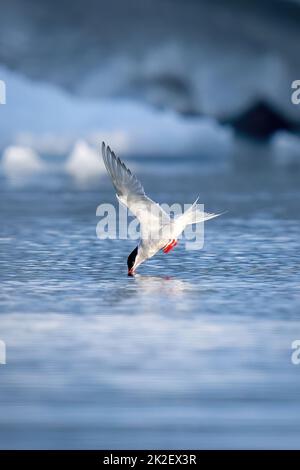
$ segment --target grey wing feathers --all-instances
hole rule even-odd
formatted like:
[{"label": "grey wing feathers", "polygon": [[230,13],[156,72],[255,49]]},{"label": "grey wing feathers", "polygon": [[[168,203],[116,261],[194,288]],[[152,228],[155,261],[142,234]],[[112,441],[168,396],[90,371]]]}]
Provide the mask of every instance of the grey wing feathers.
[{"label": "grey wing feathers", "polygon": [[138,180],[118,157],[111,150],[109,146],[106,146],[103,142],[102,147],[102,154],[105,166],[111,178],[116,191],[118,200],[127,207],[134,216],[136,216],[140,223],[141,229],[141,239],[150,239],[154,232],[156,237],[161,228],[162,224],[170,222],[170,217],[161,207],[145,195],[144,188]]},{"label": "grey wing feathers", "polygon": [[127,197],[131,195],[142,196],[146,195],[143,187],[136,177],[126,166],[115,154],[103,141],[102,146],[102,155],[105,166],[111,178],[116,191],[118,196],[125,196]]}]

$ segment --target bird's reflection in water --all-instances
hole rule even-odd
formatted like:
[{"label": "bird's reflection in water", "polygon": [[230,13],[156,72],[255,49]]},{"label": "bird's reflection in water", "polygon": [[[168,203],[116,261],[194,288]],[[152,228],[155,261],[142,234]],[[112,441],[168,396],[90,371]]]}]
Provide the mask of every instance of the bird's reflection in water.
[{"label": "bird's reflection in water", "polygon": [[170,276],[147,276],[138,274],[134,274],[134,278],[137,287],[141,294],[155,294],[171,296],[181,296],[188,291],[192,290],[192,285],[188,282],[178,278]]},{"label": "bird's reflection in water", "polygon": [[[143,312],[155,311],[163,313],[164,310],[170,311],[181,310],[188,305],[191,299],[191,293],[194,292],[195,287],[188,281],[171,276],[159,276],[135,274],[133,276],[119,280],[114,282],[113,295],[112,294],[112,283],[109,284],[109,288],[105,289],[104,301],[107,307],[117,307],[119,311],[132,314],[139,314]],[[102,308],[106,309],[102,303]]]}]

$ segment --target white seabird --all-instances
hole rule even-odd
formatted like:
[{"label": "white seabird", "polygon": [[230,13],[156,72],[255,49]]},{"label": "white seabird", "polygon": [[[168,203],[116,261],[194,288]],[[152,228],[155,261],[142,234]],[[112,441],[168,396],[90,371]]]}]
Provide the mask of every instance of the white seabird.
[{"label": "white seabird", "polygon": [[176,246],[179,235],[183,232],[187,225],[203,222],[221,215],[221,214],[208,213],[201,211],[197,208],[198,198],[189,209],[179,216],[172,218],[162,209],[160,205],[151,200],[145,193],[143,186],[136,177],[104,142],[102,144],[102,154],[105,166],[112,180],[116,193],[117,199],[129,209],[138,220],[140,224],[140,231],[141,235],[139,244],[130,254],[127,261],[128,271],[128,275],[132,275],[139,265],[156,254],[161,248],[166,254]]}]

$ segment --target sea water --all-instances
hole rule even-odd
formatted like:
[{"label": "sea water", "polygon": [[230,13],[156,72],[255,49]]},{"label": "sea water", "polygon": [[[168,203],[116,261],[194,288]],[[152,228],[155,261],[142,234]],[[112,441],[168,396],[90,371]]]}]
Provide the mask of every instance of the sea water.
[{"label": "sea water", "polygon": [[147,165],[145,160],[138,163],[139,172],[147,193],[158,202],[192,203],[198,194],[207,211],[229,211],[222,216],[205,224],[204,248],[199,251],[186,251],[182,242],[169,254],[159,254],[139,268],[136,277],[127,277],[126,258],[137,243],[131,240],[99,240],[96,236],[96,207],[103,202],[116,202],[111,184],[105,175],[92,187],[78,188],[65,174],[44,175],[29,184],[12,184],[2,177],[0,186],[1,258],[0,338],[6,344],[6,365],[0,365],[0,447],[9,449],[160,448],[300,448],[300,367],[292,363],[292,342],[300,337],[300,198],[299,173],[263,170],[243,171],[234,169],[206,171],[194,161],[161,164],[159,158]]}]

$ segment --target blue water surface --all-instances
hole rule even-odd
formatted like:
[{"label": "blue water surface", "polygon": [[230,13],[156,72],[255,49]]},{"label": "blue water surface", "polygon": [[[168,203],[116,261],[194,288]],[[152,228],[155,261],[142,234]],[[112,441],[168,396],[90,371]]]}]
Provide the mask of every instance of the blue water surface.
[{"label": "blue water surface", "polygon": [[1,219],[0,250],[1,262],[0,337],[7,345],[7,365],[0,365],[0,447],[9,449],[166,448],[176,449],[235,448],[300,448],[300,366],[291,364],[292,342],[300,337],[300,196],[299,173],[233,170],[206,171],[200,166],[184,162],[179,168],[156,163],[145,165],[139,162],[139,173],[149,195],[159,202],[192,203],[198,194],[208,211],[229,211],[224,215],[205,224],[205,243],[202,251],[186,251],[183,242],[167,255],[161,253],[142,266],[135,277],[127,277],[126,258],[136,243],[130,240],[99,240],[96,236],[96,207],[101,202],[115,202],[111,183],[105,175],[92,187],[78,188],[66,175],[54,173],[25,184],[13,184],[2,177],[0,187],[0,213]]}]

